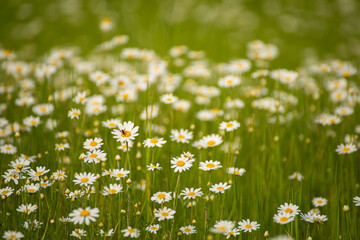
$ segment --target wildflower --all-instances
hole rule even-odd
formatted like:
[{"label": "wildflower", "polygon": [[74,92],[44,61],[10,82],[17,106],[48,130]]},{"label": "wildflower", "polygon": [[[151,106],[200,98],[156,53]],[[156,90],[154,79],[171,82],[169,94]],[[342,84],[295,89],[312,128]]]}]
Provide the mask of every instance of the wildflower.
[{"label": "wildflower", "polygon": [[218,233],[225,233],[234,229],[235,223],[231,221],[223,220],[219,220],[221,221],[216,221],[213,228],[210,229],[211,232]]},{"label": "wildflower", "polygon": [[210,134],[212,135],[205,136],[200,140],[204,143],[206,148],[209,147],[214,147],[222,143],[223,141],[221,136],[217,134]]},{"label": "wildflower", "polygon": [[275,214],[273,218],[273,219],[275,222],[283,225],[288,223],[294,221],[294,216],[288,213],[284,213],[280,212],[280,213]]},{"label": "wildflower", "polygon": [[202,193],[201,188],[193,189],[195,188],[185,188],[185,189],[181,191],[180,196],[185,196],[183,197],[184,201],[186,199],[195,199],[197,197],[201,197],[203,195],[203,191]]},{"label": "wildflower", "polygon": [[229,167],[231,168],[227,168],[227,173],[235,175],[242,176],[246,171],[245,169],[241,168]]},{"label": "wildflower", "polygon": [[120,122],[118,119],[109,119],[111,120],[103,121],[102,124],[104,127],[112,129],[112,128],[116,128]]},{"label": "wildflower", "polygon": [[109,187],[105,186],[103,191],[103,195],[113,195],[121,192],[123,188],[120,184],[110,184]]},{"label": "wildflower", "polygon": [[220,125],[219,129],[226,130],[228,132],[232,131],[238,128],[239,126],[240,128],[240,123],[239,123],[236,121],[230,121],[228,122],[222,122]]},{"label": "wildflower", "polygon": [[14,146],[10,144],[6,144],[1,146],[0,147],[0,152],[4,154],[15,154],[17,152],[17,148]]},{"label": "wildflower", "polygon": [[1,188],[0,191],[0,196],[6,198],[4,197],[8,197],[13,193],[14,189],[10,187],[4,187],[6,188]]},{"label": "wildflower", "polygon": [[83,237],[87,236],[86,234],[87,232],[85,230],[81,229],[77,229],[73,230],[71,234],[70,235],[70,236],[75,237],[79,239],[81,239]]},{"label": "wildflower", "polygon": [[213,184],[209,190],[216,193],[224,193],[224,191],[231,188],[231,185],[228,185],[226,182],[224,183]]},{"label": "wildflower", "polygon": [[151,171],[157,170],[161,170],[162,168],[159,163],[156,163],[154,166],[151,162],[150,164],[146,166],[148,171],[152,170]]},{"label": "wildflower", "polygon": [[147,226],[145,230],[155,234],[157,234],[157,231],[162,227],[158,224],[152,224],[154,225]]},{"label": "wildflower", "polygon": [[233,75],[229,75],[222,78],[220,78],[218,82],[219,87],[228,88],[237,86],[241,84],[241,79],[238,77]]},{"label": "wildflower", "polygon": [[301,173],[295,172],[293,174],[289,176],[289,179],[296,179],[298,181],[302,181],[304,177],[303,176]]},{"label": "wildflower", "polygon": [[165,94],[160,97],[160,101],[166,104],[172,104],[174,103],[179,99],[171,93],[169,94]]},{"label": "wildflower", "polygon": [[188,170],[191,168],[193,164],[192,164],[195,160],[193,159],[189,159],[185,157],[174,157],[171,161],[171,168],[175,168],[174,171],[175,172],[180,172]]},{"label": "wildflower", "polygon": [[358,150],[357,149],[355,145],[352,143],[348,143],[350,144],[341,144],[337,146],[336,152],[339,154],[349,154],[354,152]]},{"label": "wildflower", "polygon": [[200,165],[199,169],[203,170],[204,171],[216,170],[217,169],[222,168],[221,163],[219,161],[207,160],[205,162],[201,162],[199,163]]},{"label": "wildflower", "polygon": [[24,187],[26,192],[31,194],[35,193],[39,190],[40,186],[40,184],[36,183],[37,184],[32,183],[28,185],[25,185]]},{"label": "wildflower", "polygon": [[129,225],[126,229],[120,231],[124,234],[124,237],[129,237],[130,235],[130,238],[138,238],[140,235],[140,231],[138,229],[130,227]]},{"label": "wildflower", "polygon": [[234,228],[232,229],[227,231],[223,233],[226,237],[226,239],[228,239],[232,236],[236,236],[235,237],[240,234],[240,230],[236,228]]},{"label": "wildflower", "polygon": [[154,201],[160,204],[165,203],[163,202],[167,202],[171,200],[172,200],[171,193],[172,192],[158,192],[152,195],[154,196],[151,197],[151,201]]},{"label": "wildflower", "polygon": [[16,210],[16,211],[28,214],[29,215],[31,213],[36,211],[38,207],[37,205],[27,204],[21,204]]},{"label": "wildflower", "polygon": [[98,163],[102,161],[106,161],[107,160],[106,155],[108,154],[101,150],[94,150],[91,152],[87,152],[85,156],[84,162],[91,163]]},{"label": "wildflower", "polygon": [[313,199],[312,202],[315,207],[321,207],[326,205],[327,203],[327,199],[321,197],[317,197]]},{"label": "wildflower", "polygon": [[69,149],[70,147],[71,146],[67,143],[58,143],[60,144],[55,144],[55,150],[60,151],[64,151],[65,149]]},{"label": "wildflower", "polygon": [[70,117],[72,119],[77,118],[75,119],[79,119],[80,112],[81,113],[79,109],[72,108],[71,111],[68,112],[68,117]]},{"label": "wildflower", "polygon": [[187,225],[189,226],[184,226],[179,229],[183,232],[181,233],[183,233],[187,235],[193,234],[196,233],[195,226],[191,225]]},{"label": "wildflower", "polygon": [[20,232],[8,230],[9,231],[5,231],[3,235],[3,238],[7,240],[17,240],[25,237],[24,236],[21,232]]},{"label": "wildflower", "polygon": [[257,230],[260,226],[260,224],[259,224],[255,221],[251,221],[248,219],[244,220],[238,222],[239,226],[239,229],[245,232],[249,232]]},{"label": "wildflower", "polygon": [[172,130],[171,131],[171,136],[170,134],[171,141],[174,141],[182,143],[189,143],[189,139],[190,141],[193,137],[193,133],[192,132],[185,129],[179,129],[181,130],[174,129]]},{"label": "wildflower", "polygon": [[95,150],[101,148],[102,144],[103,145],[102,141],[104,141],[100,138],[96,138],[92,139],[88,139],[84,142],[83,147],[86,149],[91,150],[89,151]]},{"label": "wildflower", "polygon": [[127,170],[126,170],[122,168],[120,169],[113,169],[113,173],[109,176],[114,177],[117,179],[115,180],[120,180],[122,178],[128,177],[126,176],[131,172]]},{"label": "wildflower", "polygon": [[73,181],[75,184],[80,184],[78,185],[83,186],[87,187],[88,185],[92,185],[96,180],[97,179],[94,173],[89,173],[83,172],[85,173],[80,173],[75,175],[76,180],[75,178]]},{"label": "wildflower", "polygon": [[115,139],[120,142],[127,142],[131,140],[135,140],[135,137],[139,135],[138,132],[137,134],[139,128],[138,126],[134,127],[134,123],[130,121],[122,123],[120,123],[118,126],[120,130],[113,130],[112,133],[113,134]]},{"label": "wildflower", "polygon": [[299,214],[300,211],[298,206],[291,203],[290,204],[286,203],[283,204],[279,206],[281,207],[278,208],[278,212],[287,213],[291,215],[291,216],[295,216]]},{"label": "wildflower", "polygon": [[159,222],[160,221],[167,219],[173,219],[174,217],[174,213],[175,215],[176,211],[166,207],[165,207],[161,209],[157,209],[154,215],[155,215],[156,219],[157,217]]},{"label": "wildflower", "polygon": [[71,213],[68,216],[72,218],[72,222],[75,224],[82,224],[85,222],[86,226],[90,224],[90,222],[95,222],[97,217],[99,217],[99,212],[100,212],[98,208],[94,208],[86,207],[85,209],[81,208],[79,208],[75,210]]},{"label": "wildflower", "polygon": [[153,139],[148,139],[144,140],[143,144],[144,144],[145,147],[161,147],[167,142],[162,138],[151,138]]}]

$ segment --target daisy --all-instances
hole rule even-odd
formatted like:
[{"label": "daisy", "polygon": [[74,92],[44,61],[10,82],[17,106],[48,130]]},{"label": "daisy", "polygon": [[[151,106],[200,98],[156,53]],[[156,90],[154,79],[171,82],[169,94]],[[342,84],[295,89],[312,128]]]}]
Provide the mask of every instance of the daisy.
[{"label": "daisy", "polygon": [[85,91],[83,92],[78,92],[77,94],[73,100],[75,103],[80,104],[84,104],[86,100],[86,93]]},{"label": "daisy", "polygon": [[166,142],[167,141],[162,138],[154,138],[150,139],[147,139],[143,141],[144,146],[147,147],[162,147]]},{"label": "daisy", "polygon": [[292,215],[288,213],[278,213],[274,215],[273,219],[275,222],[283,225],[293,221],[295,220],[295,217]]},{"label": "daisy", "polygon": [[28,214],[29,215],[31,213],[36,211],[38,207],[37,205],[27,204],[21,204],[16,210],[16,211]]},{"label": "daisy", "polygon": [[14,146],[10,144],[6,144],[1,146],[0,147],[0,152],[4,154],[15,154],[17,152],[17,148]]},{"label": "daisy", "polygon": [[301,213],[300,216],[302,220],[310,223],[314,223],[314,214],[310,212],[309,212],[305,214]]},{"label": "daisy", "polygon": [[350,144],[341,144],[337,146],[336,152],[339,154],[349,154],[354,152],[358,150],[357,149],[355,145],[352,143],[348,143]]},{"label": "daisy", "polygon": [[170,94],[165,94],[160,97],[160,101],[166,104],[171,104],[175,103],[178,99],[175,95],[174,97],[172,93],[168,93]]},{"label": "daisy", "polygon": [[230,174],[241,176],[246,172],[246,170],[242,168],[238,169],[240,168],[231,167],[229,168],[227,168],[226,172]]},{"label": "daisy", "polygon": [[172,198],[171,196],[172,192],[158,192],[152,195],[154,196],[151,197],[151,201],[154,201],[160,204],[165,203],[163,202],[168,202],[173,199]]},{"label": "daisy", "polygon": [[237,86],[241,84],[241,79],[238,77],[233,75],[229,75],[219,79],[218,81],[218,85],[223,88],[228,88]]},{"label": "daisy", "polygon": [[5,231],[3,235],[3,238],[7,240],[17,240],[25,237],[24,236],[21,232],[20,232],[8,230],[9,231]]},{"label": "daisy", "polygon": [[81,208],[79,208],[75,210],[71,213],[70,212],[69,217],[71,217],[71,221],[75,224],[82,224],[85,222],[86,226],[90,224],[90,222],[95,222],[97,217],[99,217],[99,212],[100,212],[98,208],[94,208],[86,207],[85,209]]},{"label": "daisy", "polygon": [[298,181],[302,181],[304,178],[302,174],[297,172],[294,172],[293,174],[289,176],[289,179],[296,179]]},{"label": "daisy", "polygon": [[111,237],[114,233],[114,229],[111,229],[106,232],[104,230],[100,229],[99,233],[101,237]]},{"label": "daisy", "polygon": [[298,206],[291,203],[290,204],[286,203],[282,204],[284,205],[280,205],[279,209],[278,207],[278,212],[287,213],[291,215],[291,216],[295,216],[299,214],[300,211]]},{"label": "daisy", "polygon": [[173,219],[174,217],[174,213],[175,215],[176,211],[166,207],[165,207],[161,209],[156,209],[156,211],[154,215],[158,218],[158,221],[161,221],[167,219]]},{"label": "daisy", "polygon": [[101,150],[94,150],[91,152],[87,152],[85,156],[84,162],[91,163],[99,163],[101,161],[105,161],[107,160],[106,155],[108,154]]},{"label": "daisy", "polygon": [[127,175],[131,172],[127,170],[126,170],[123,168],[119,169],[113,169],[113,173],[109,176],[117,178],[115,179],[117,180],[121,180],[121,178],[123,178],[127,177]]},{"label": "daisy", "polygon": [[102,144],[103,145],[102,141],[104,141],[100,138],[96,138],[92,139],[88,139],[84,142],[83,147],[86,149],[91,150],[89,151],[95,150],[101,148]]},{"label": "daisy", "polygon": [[200,165],[199,169],[203,170],[204,171],[216,170],[217,169],[222,168],[221,163],[219,161],[207,160],[205,162],[201,162],[199,163]]},{"label": "daisy", "polygon": [[238,222],[239,226],[239,229],[245,232],[249,232],[257,230],[260,226],[260,224],[259,224],[255,221],[251,221],[248,219],[244,220]]},{"label": "daisy", "polygon": [[36,183],[37,184],[32,183],[28,185],[25,185],[24,187],[26,192],[31,194],[35,193],[39,190],[40,186],[40,184]]},{"label": "daisy", "polygon": [[58,180],[62,181],[66,179],[64,178],[67,178],[67,176],[64,171],[60,170],[56,170],[58,171],[52,173],[52,178],[53,176],[54,180]]},{"label": "daisy", "polygon": [[172,166],[171,167],[171,168],[175,168],[174,171],[175,172],[180,172],[188,170],[192,167],[193,164],[192,163],[196,160],[185,158],[187,157],[174,157],[171,161]]},{"label": "daisy", "polygon": [[104,127],[112,129],[112,128],[116,128],[120,122],[120,120],[116,119],[109,119],[111,120],[103,121],[102,124]]},{"label": "daisy", "polygon": [[195,226],[191,225],[187,225],[189,226],[184,226],[179,229],[183,232],[181,233],[188,235],[196,233]]},{"label": "daisy", "polygon": [[85,230],[81,229],[77,229],[73,230],[71,234],[70,235],[70,236],[75,237],[79,239],[80,239],[84,236],[88,236],[86,234],[87,232]]},{"label": "daisy", "polygon": [[28,176],[29,175],[31,179],[37,179],[41,176],[49,172],[50,170],[43,166],[38,166],[40,167],[36,167],[36,171],[32,169],[31,168],[28,172]]},{"label": "daisy", "polygon": [[35,127],[39,125],[41,123],[40,118],[40,117],[29,116],[24,119],[23,120],[23,124],[28,127]]},{"label": "daisy", "polygon": [[226,237],[226,239],[228,239],[232,236],[236,236],[240,234],[240,230],[236,228],[234,228],[230,230],[223,233]]},{"label": "daisy", "polygon": [[234,120],[235,121],[224,122],[220,123],[220,125],[219,129],[224,130],[226,130],[228,132],[232,131],[238,128],[239,126],[240,128],[240,123]]},{"label": "daisy", "polygon": [[110,184],[109,187],[105,186],[103,191],[103,195],[113,195],[121,192],[123,188],[120,184]]},{"label": "daisy", "polygon": [[68,112],[68,117],[70,117],[72,119],[77,118],[75,119],[79,119],[80,112],[81,113],[79,109],[72,108],[71,111]]},{"label": "daisy", "polygon": [[148,171],[152,170],[151,171],[157,170],[161,170],[162,168],[159,163],[156,163],[154,166],[151,162],[150,164],[146,166]]},{"label": "daisy", "polygon": [[354,109],[350,107],[344,106],[339,106],[341,107],[337,107],[335,110],[335,112],[337,115],[344,116],[348,116],[354,113]]},{"label": "daisy", "polygon": [[112,134],[116,136],[113,137],[118,140],[116,141],[123,142],[133,140],[135,140],[135,137],[139,135],[138,132],[137,134],[139,128],[138,126],[134,127],[134,123],[130,121],[126,122],[117,124],[120,130],[114,130],[113,129]]},{"label": "daisy", "polygon": [[313,205],[316,207],[321,207],[326,205],[327,203],[327,199],[320,197],[315,197],[312,201]]},{"label": "daisy", "polygon": [[3,198],[8,197],[13,194],[14,189],[10,187],[4,187],[6,188],[1,188],[0,191],[0,196]]},{"label": "daisy", "polygon": [[70,147],[71,146],[67,143],[62,143],[58,144],[55,144],[55,150],[60,151],[64,151],[65,149],[69,149]]},{"label": "daisy", "polygon": [[126,229],[121,230],[121,231],[124,235],[124,237],[137,238],[140,236],[140,231],[138,229],[130,227],[129,225]]},{"label": "daisy", "polygon": [[216,222],[213,228],[210,229],[211,232],[216,233],[225,233],[234,229],[235,223],[231,221],[223,220],[219,220],[221,221],[216,221]]},{"label": "daisy", "polygon": [[[356,196],[353,198],[353,202],[355,203],[355,206],[360,206],[360,196]],[[0,192],[1,194],[1,190]]]},{"label": "daisy", "polygon": [[75,175],[76,180],[75,178],[73,181],[75,184],[80,184],[78,185],[83,186],[87,187],[88,185],[92,185],[96,180],[97,178],[95,174],[93,173],[89,173],[83,172],[85,173],[80,173]]},{"label": "daisy", "polygon": [[46,188],[49,187],[53,185],[53,182],[50,182],[48,179],[47,181],[41,180],[40,185],[42,188]]},{"label": "daisy", "polygon": [[170,134],[171,141],[174,141],[182,143],[189,143],[189,139],[190,141],[193,137],[193,132],[192,132],[188,130],[184,129],[176,130],[178,129],[174,129],[172,130],[171,131],[171,136]]},{"label": "daisy", "polygon": [[221,136],[217,134],[212,134],[210,135],[204,136],[201,141],[204,142],[206,148],[209,147],[214,147],[222,143],[223,141]]},{"label": "daisy", "polygon": [[157,231],[162,227],[158,224],[152,224],[154,225],[147,226],[145,230],[150,232],[153,233],[157,234]]},{"label": "daisy", "polygon": [[326,215],[314,214],[313,217],[315,222],[321,223],[326,221],[328,220]]},{"label": "daisy", "polygon": [[185,188],[185,190],[182,190],[180,194],[180,196],[185,196],[183,197],[184,201],[186,199],[195,199],[197,197],[201,197],[203,195],[203,191],[202,193],[201,188],[193,189],[195,188]]},{"label": "daisy", "polygon": [[216,193],[224,193],[224,191],[231,188],[231,185],[228,185],[226,182],[224,183],[213,184],[209,190]]}]

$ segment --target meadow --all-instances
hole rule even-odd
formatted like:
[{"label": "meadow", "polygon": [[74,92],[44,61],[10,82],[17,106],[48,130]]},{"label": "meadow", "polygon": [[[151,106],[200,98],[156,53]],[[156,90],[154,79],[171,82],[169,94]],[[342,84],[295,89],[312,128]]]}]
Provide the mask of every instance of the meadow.
[{"label": "meadow", "polygon": [[13,1],[4,4],[5,11],[0,9],[1,31],[10,33],[0,37],[0,235],[5,239],[119,239],[128,238],[151,239],[265,239],[269,240],[360,239],[360,202],[359,137],[360,132],[359,109],[360,97],[359,78],[360,40],[356,12],[359,8],[357,2],[347,1],[348,6],[337,8],[335,3],[323,1],[290,4],[283,1],[265,2],[209,1],[124,1],[78,1],[25,2]]}]

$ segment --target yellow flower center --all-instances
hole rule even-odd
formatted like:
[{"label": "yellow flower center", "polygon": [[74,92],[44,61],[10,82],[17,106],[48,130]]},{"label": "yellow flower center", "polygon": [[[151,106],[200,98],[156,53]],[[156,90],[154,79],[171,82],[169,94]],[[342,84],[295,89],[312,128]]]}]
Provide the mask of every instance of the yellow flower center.
[{"label": "yellow flower center", "polygon": [[[126,130],[122,132],[121,135],[123,137],[127,137],[131,136],[131,132]],[[124,135],[124,133],[125,133],[125,134]]]},{"label": "yellow flower center", "polygon": [[135,231],[135,230],[131,228],[127,230],[129,231],[127,232],[134,233]]},{"label": "yellow flower center", "polygon": [[114,189],[109,189],[108,192],[112,194],[116,194],[114,193],[118,192]]},{"label": "yellow flower center", "polygon": [[217,190],[222,191],[220,190],[224,190],[224,187],[219,186],[218,188],[217,186]]},{"label": "yellow flower center", "polygon": [[6,190],[2,191],[2,194],[4,195],[9,193],[9,190]]},{"label": "yellow flower center", "polygon": [[183,135],[179,134],[178,137],[180,139],[184,139],[186,137]]},{"label": "yellow flower center", "polygon": [[87,210],[83,210],[80,212],[80,216],[85,217],[90,215],[90,212]]},{"label": "yellow flower center", "polygon": [[111,127],[115,127],[117,125],[114,123],[109,123],[108,126]]},{"label": "yellow flower center", "polygon": [[123,173],[119,173],[118,172],[117,177],[123,177],[125,175]]},{"label": "yellow flower center", "polygon": [[287,217],[281,217],[280,220],[281,222],[285,222],[289,220],[288,219]]},{"label": "yellow flower center", "polygon": [[211,145],[209,146],[215,145],[216,142],[212,140],[211,140],[207,142],[207,145]]},{"label": "yellow flower center", "polygon": [[166,217],[167,216],[169,215],[168,212],[162,212],[162,216]]},{"label": "yellow flower center", "polygon": [[36,172],[35,175],[38,176],[43,174],[43,172],[41,170],[40,172]]},{"label": "yellow flower center", "polygon": [[162,199],[166,197],[166,195],[162,193],[161,192],[158,196],[159,199]]},{"label": "yellow flower center", "polygon": [[195,192],[190,192],[189,191],[188,196],[194,196],[195,194]]},{"label": "yellow flower center", "polygon": [[30,120],[30,124],[33,125],[35,125],[37,122],[34,120]]},{"label": "yellow flower center", "polygon": [[228,123],[227,122],[226,127],[231,128],[229,127],[233,127],[233,124],[232,123]]},{"label": "yellow flower center", "polygon": [[97,142],[96,141],[92,141],[90,144],[90,146],[93,146],[91,147],[97,146]]},{"label": "yellow flower center", "polygon": [[344,147],[343,150],[343,152],[347,152],[351,150],[350,149],[349,147]]},{"label": "yellow flower center", "polygon": [[85,183],[89,181],[89,179],[85,177],[81,179],[81,182]]},{"label": "yellow flower center", "polygon": [[185,228],[184,231],[187,232],[191,232],[191,229],[189,228]]},{"label": "yellow flower center", "polygon": [[30,193],[34,193],[35,191],[35,189],[28,189],[29,194]]},{"label": "yellow flower center", "polygon": [[251,226],[253,225],[247,224],[246,223],[245,228],[249,229],[253,227]]},{"label": "yellow flower center", "polygon": [[317,200],[317,203],[320,204],[324,201],[321,200]]},{"label": "yellow flower center", "polygon": [[212,163],[207,163],[206,166],[208,168],[214,168],[215,165]]},{"label": "yellow flower center", "polygon": [[185,165],[185,162],[181,160],[180,160],[176,163],[178,167],[179,165],[180,167]]},{"label": "yellow flower center", "polygon": [[285,211],[287,213],[292,213],[294,211],[290,208],[286,208]]},{"label": "yellow flower center", "polygon": [[154,144],[158,143],[158,140],[156,139],[151,139],[150,142]]},{"label": "yellow flower center", "polygon": [[98,155],[94,153],[90,155],[90,158],[96,158]]},{"label": "yellow flower center", "polygon": [[149,228],[152,230],[157,230],[157,227],[153,226]]}]

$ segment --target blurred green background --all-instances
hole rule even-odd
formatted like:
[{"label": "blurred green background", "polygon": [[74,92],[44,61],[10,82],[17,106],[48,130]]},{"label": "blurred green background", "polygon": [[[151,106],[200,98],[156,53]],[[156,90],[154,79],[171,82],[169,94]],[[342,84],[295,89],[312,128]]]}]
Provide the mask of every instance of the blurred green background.
[{"label": "blurred green background", "polygon": [[[276,44],[280,50],[280,59],[287,59],[281,64],[285,67],[294,67],[306,59],[321,58],[339,58],[358,62],[360,54],[360,1],[352,0],[262,0],[246,0],[242,1],[230,0],[154,0],[116,0],[112,1],[78,0],[2,0],[0,11],[0,43],[3,47],[18,51],[23,58],[30,60],[36,56],[41,56],[54,46],[80,46],[82,54],[87,54],[98,44],[116,35],[123,34],[129,35],[130,39],[128,46],[133,46],[153,49],[163,56],[171,46],[181,44],[187,45],[194,50],[205,50],[209,58],[218,61],[226,61],[230,58],[244,57],[247,42],[257,39]],[[104,33],[99,28],[100,20],[106,17],[111,18],[115,25],[113,31]]]}]

